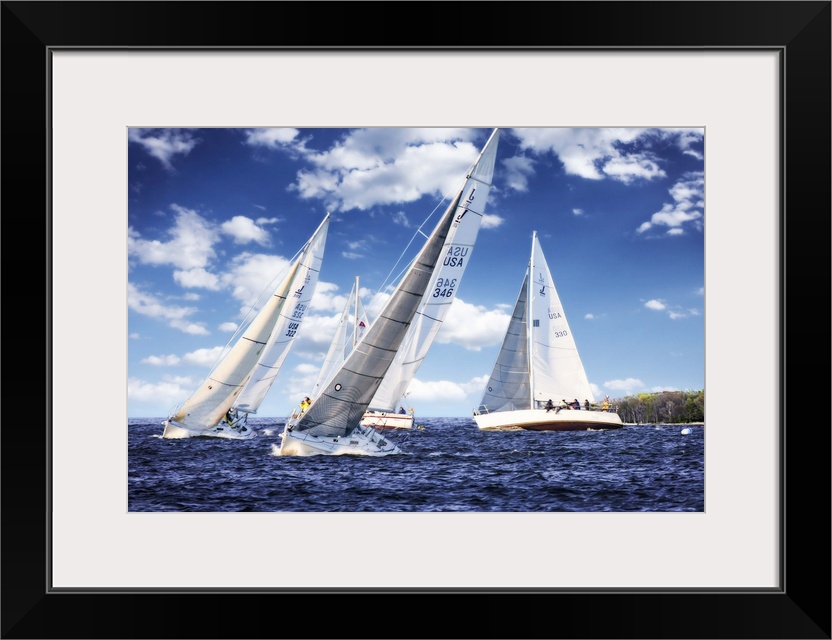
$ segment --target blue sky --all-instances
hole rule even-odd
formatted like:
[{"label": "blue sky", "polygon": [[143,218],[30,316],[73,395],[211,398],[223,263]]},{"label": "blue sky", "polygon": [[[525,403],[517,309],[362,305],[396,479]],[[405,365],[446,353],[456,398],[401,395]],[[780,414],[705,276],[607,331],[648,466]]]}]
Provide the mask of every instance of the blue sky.
[{"label": "blue sky", "polygon": [[[423,244],[416,230],[424,222],[429,233],[444,207],[440,200],[454,192],[492,130],[443,128],[295,129],[129,129],[128,162],[128,416],[163,418],[200,383],[252,303],[308,239],[328,211],[332,216],[319,283],[302,329],[259,415],[283,418],[310,392],[355,276],[359,277],[365,305],[388,278],[403,253],[410,255]],[[529,259],[533,230],[537,232],[596,397],[619,397],[644,391],[704,389],[704,129],[504,128],[501,132],[493,183],[481,230],[450,313],[410,387],[409,404],[423,417],[469,416],[479,400],[495,359]]]}]

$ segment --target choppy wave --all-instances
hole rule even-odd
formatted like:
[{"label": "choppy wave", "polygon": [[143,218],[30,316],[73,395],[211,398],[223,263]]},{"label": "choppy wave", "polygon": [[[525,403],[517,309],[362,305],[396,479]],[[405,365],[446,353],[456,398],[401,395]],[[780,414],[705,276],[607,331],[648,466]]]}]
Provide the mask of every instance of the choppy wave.
[{"label": "choppy wave", "polygon": [[471,418],[419,419],[424,429],[388,432],[408,455],[383,457],[343,456],[287,457],[274,455],[284,422],[260,417],[251,421],[259,436],[250,440],[203,438],[168,440],[161,438],[160,418],[128,420],[128,509],[132,512],[196,511],[201,512],[640,512],[704,512],[704,425],[643,425],[608,431],[547,432],[523,431],[480,431]]}]

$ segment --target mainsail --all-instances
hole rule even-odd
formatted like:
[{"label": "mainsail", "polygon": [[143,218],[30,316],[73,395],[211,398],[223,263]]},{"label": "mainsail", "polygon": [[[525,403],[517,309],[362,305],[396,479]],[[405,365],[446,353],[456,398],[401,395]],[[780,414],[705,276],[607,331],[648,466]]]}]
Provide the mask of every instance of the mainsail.
[{"label": "mainsail", "polygon": [[289,297],[285,297],[272,333],[245,387],[233,404],[233,408],[246,413],[255,413],[264,399],[277,376],[282,365],[298,332],[315,290],[318,280],[326,241],[329,219],[328,215],[304,248],[289,288]]},{"label": "mainsail", "polygon": [[294,338],[317,282],[330,218],[329,213],[301,251],[287,273],[268,300],[261,308],[241,336],[193,394],[169,421],[192,431],[209,430],[218,424],[233,405],[246,412],[256,411],[274,380]]},{"label": "mainsail", "polygon": [[426,356],[455,298],[465,270],[469,263],[481,224],[492,181],[500,130],[495,128],[476,160],[470,168],[464,182],[446,211],[445,215],[452,214],[456,221],[442,246],[441,261],[437,265],[428,284],[428,289],[409,329],[384,379],[369,405],[369,409],[377,411],[394,411]]},{"label": "mainsail", "polygon": [[594,402],[594,397],[563,308],[536,233],[534,232],[530,260],[506,334],[480,404],[489,412],[511,411],[535,408],[535,402],[579,398]]},{"label": "mainsail", "polygon": [[320,437],[335,438],[349,434],[355,430],[393,360],[419,307],[437,264],[442,256],[442,249],[449,233],[459,222],[456,206],[447,210],[390,297],[361,340],[335,373],[330,378],[318,396],[314,398],[311,407],[291,426],[294,431]]}]

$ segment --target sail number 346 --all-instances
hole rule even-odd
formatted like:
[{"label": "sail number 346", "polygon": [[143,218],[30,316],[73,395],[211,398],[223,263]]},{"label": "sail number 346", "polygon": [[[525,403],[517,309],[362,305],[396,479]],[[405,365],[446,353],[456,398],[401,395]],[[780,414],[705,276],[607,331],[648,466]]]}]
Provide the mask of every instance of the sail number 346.
[{"label": "sail number 346", "polygon": [[433,292],[432,297],[436,298],[441,297],[453,297],[458,279],[446,279],[442,277],[438,278]]}]

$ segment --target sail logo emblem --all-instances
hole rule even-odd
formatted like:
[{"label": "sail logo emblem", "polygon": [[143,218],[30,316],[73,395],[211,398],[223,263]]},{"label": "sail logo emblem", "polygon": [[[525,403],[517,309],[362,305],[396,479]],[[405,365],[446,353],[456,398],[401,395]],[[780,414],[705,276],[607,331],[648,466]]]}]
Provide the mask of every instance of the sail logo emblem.
[{"label": "sail logo emblem", "polygon": [[294,292],[294,297],[297,298],[301,297],[303,289],[305,288],[305,285],[302,285],[299,289]]},{"label": "sail logo emblem", "polygon": [[454,223],[454,226],[457,226],[468,211],[471,204],[475,198],[476,187],[473,187],[467,199],[467,201],[461,213],[457,217]]},{"label": "sail logo emblem", "polygon": [[538,277],[538,281],[541,286],[540,287],[539,294],[540,292],[541,297],[545,297],[545,293],[546,283],[542,272],[540,272]]}]

